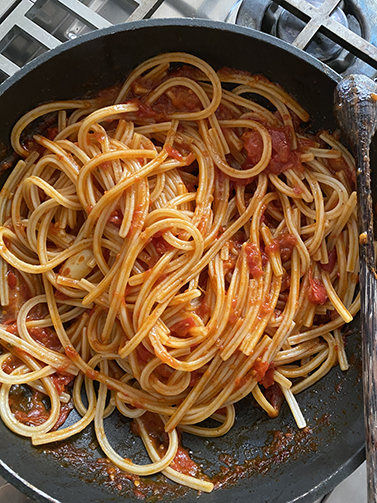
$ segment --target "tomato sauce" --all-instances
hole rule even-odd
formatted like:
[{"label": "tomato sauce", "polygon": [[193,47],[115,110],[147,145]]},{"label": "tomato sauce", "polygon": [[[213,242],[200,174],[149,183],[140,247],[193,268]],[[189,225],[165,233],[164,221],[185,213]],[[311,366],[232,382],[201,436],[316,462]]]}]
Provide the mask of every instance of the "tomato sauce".
[{"label": "tomato sauce", "polygon": [[116,227],[120,228],[123,220],[123,216],[120,210],[119,209],[115,209],[111,214],[108,220],[109,223],[113,223]]},{"label": "tomato sauce", "polygon": [[154,246],[156,250],[159,255],[162,255],[169,251],[173,250],[173,246],[165,240],[163,236],[159,236],[155,235],[152,239],[152,243]]},{"label": "tomato sauce", "polygon": [[183,161],[183,157],[181,153],[177,150],[174,148],[170,146],[166,146],[165,149],[169,156],[174,159],[178,161]]},{"label": "tomato sauce", "polygon": [[280,252],[280,255],[283,262],[290,260],[292,253],[293,249],[297,243],[297,238],[293,234],[287,233],[283,233],[273,240],[271,244],[265,247],[265,252],[269,255],[276,252]]},{"label": "tomato sauce", "polygon": [[15,270],[11,268],[7,273],[7,280],[9,289],[9,303],[6,309],[0,311],[0,323],[10,325],[16,321],[17,315],[20,309],[25,302],[30,299],[31,295],[30,291],[27,285],[24,281],[19,273]]},{"label": "tomato sauce", "polygon": [[260,253],[257,247],[254,243],[248,243],[245,247],[246,259],[250,274],[256,279],[257,279],[265,274],[262,269],[262,265]]},{"label": "tomato sauce", "polygon": [[200,304],[198,308],[195,309],[195,313],[202,318],[203,321],[208,319],[208,315],[210,314],[211,310],[210,306],[209,305],[206,301],[205,298]]},{"label": "tomato sauce", "polygon": [[54,331],[48,328],[35,327],[31,327],[27,329],[29,333],[34,340],[45,347],[55,351],[60,351],[62,347],[58,337]]},{"label": "tomato sauce", "polygon": [[[155,448],[155,449],[159,451],[161,456],[165,455],[168,445],[168,436],[164,429],[164,426],[159,416],[150,412],[147,412],[138,419],[142,421]],[[200,470],[198,465],[192,460],[187,450],[181,445],[181,436],[179,432],[179,446],[176,454],[170,466],[175,470],[181,473],[188,475],[195,476],[199,475]],[[131,428],[135,434],[140,435],[140,432],[137,423],[133,420]]]},{"label": "tomato sauce", "polygon": [[[299,150],[292,150],[292,132],[290,127],[286,126],[278,127],[266,127],[271,137],[272,149],[271,160],[265,170],[266,174],[279,174],[293,168],[302,171],[301,154]],[[263,143],[261,135],[256,131],[248,131],[241,136],[247,155],[246,161],[242,164],[242,169],[249,169],[256,165],[261,160],[263,149]]]},{"label": "tomato sauce", "polygon": [[309,283],[310,285],[308,291],[308,297],[309,301],[315,304],[322,305],[326,303],[328,299],[326,289],[322,282],[318,278],[313,278],[311,270],[309,270]]},{"label": "tomato sauce", "polygon": [[322,270],[323,270],[329,273],[330,274],[333,272],[335,265],[337,261],[337,254],[336,249],[335,249],[328,251],[328,263],[326,264],[320,264]]},{"label": "tomato sauce", "polygon": [[2,369],[5,373],[10,374],[24,363],[20,360],[17,356],[13,355],[11,355],[4,361],[2,365]]},{"label": "tomato sauce", "polygon": [[[12,385],[9,395],[9,402],[11,410],[17,420],[30,426],[36,426],[44,423],[49,418],[50,400],[48,396],[26,385]],[[5,326],[7,331],[13,334],[18,334],[16,318],[21,307],[31,296],[29,289],[22,277],[16,270],[10,269],[7,274],[7,278],[9,290],[9,305],[0,314],[0,323]],[[48,327],[28,327],[29,334],[37,343],[54,351],[61,351],[62,347],[56,333]],[[69,391],[68,388],[74,379],[72,375],[62,372],[51,375],[52,381],[60,394]],[[30,310],[27,317],[27,321],[42,319],[47,313],[46,304],[39,304]],[[22,364],[16,353],[3,362],[2,369],[9,374]],[[73,407],[71,402],[67,404],[62,404],[59,418],[54,427],[56,429],[63,424]]]},{"label": "tomato sauce", "polygon": [[187,475],[196,476],[199,470],[198,465],[191,459],[187,450],[180,445],[178,448],[176,455],[171,463],[170,467],[179,472]]},{"label": "tomato sauce", "polygon": [[263,377],[259,382],[267,389],[274,385],[274,373],[275,367],[273,363],[270,363],[268,368]]},{"label": "tomato sauce", "polygon": [[190,316],[185,319],[178,322],[174,324],[170,327],[170,334],[175,337],[182,338],[184,338],[188,336],[191,329],[192,328],[196,326],[195,320]]},{"label": "tomato sauce", "polygon": [[259,382],[263,380],[267,371],[269,368],[269,363],[261,360],[261,358],[257,358],[256,362],[255,362],[252,370],[255,372],[254,378],[256,382]]}]

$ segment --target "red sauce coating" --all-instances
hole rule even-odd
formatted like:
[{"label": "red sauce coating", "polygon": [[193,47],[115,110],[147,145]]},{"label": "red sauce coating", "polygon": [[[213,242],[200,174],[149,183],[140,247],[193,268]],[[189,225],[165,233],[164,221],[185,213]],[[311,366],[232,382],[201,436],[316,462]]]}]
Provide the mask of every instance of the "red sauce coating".
[{"label": "red sauce coating", "polygon": [[171,463],[170,467],[179,472],[187,475],[196,476],[198,472],[199,468],[197,464],[191,459],[187,450],[180,445],[178,448],[176,455]]},{"label": "red sauce coating", "polygon": [[78,357],[78,354],[76,350],[71,346],[67,346],[65,349],[65,353],[68,357],[73,359]]},{"label": "red sauce coating", "polygon": [[120,210],[117,209],[113,211],[108,220],[109,223],[113,223],[116,227],[120,228],[123,218],[123,216]]},{"label": "red sauce coating", "polygon": [[169,156],[174,159],[178,161],[182,161],[183,160],[183,156],[182,155],[179,151],[174,148],[170,146],[166,146],[165,149]]},{"label": "red sauce coating", "polygon": [[2,365],[2,369],[5,373],[10,374],[16,369],[23,364],[22,360],[20,360],[17,356],[13,355],[9,356]]},{"label": "red sauce coating", "polygon": [[290,260],[292,253],[293,249],[297,243],[297,238],[292,234],[284,232],[274,239],[271,244],[265,247],[265,252],[269,255],[276,252],[280,252],[281,258],[283,262]]},{"label": "red sauce coating", "polygon": [[17,284],[17,278],[13,271],[11,269],[9,272],[8,270],[7,277],[8,285],[11,290],[16,288]]},{"label": "red sauce coating", "polygon": [[32,327],[28,329],[29,333],[33,339],[45,347],[55,351],[60,351],[62,346],[55,332],[48,328]]},{"label": "red sauce coating", "polygon": [[321,268],[322,269],[327,272],[331,274],[332,273],[336,263],[337,259],[337,254],[336,249],[335,249],[328,251],[328,263],[326,264],[320,264]]},{"label": "red sauce coating", "polygon": [[268,400],[275,410],[279,412],[282,404],[284,400],[284,396],[279,385],[277,383],[273,383],[273,384],[264,390],[264,394],[267,400]]},{"label": "red sauce coating", "polygon": [[328,162],[329,160],[330,169],[335,173],[339,171],[344,171],[349,182],[351,186],[351,188],[354,188],[356,181],[356,174],[355,170],[351,170],[347,163],[345,161],[342,155],[341,157],[337,158],[329,158]]},{"label": "red sauce coating", "polygon": [[142,219],[143,209],[141,204],[137,204],[135,208],[133,215],[132,220],[128,234],[130,236],[131,236],[141,227],[142,223]]},{"label": "red sauce coating", "polygon": [[[270,161],[265,170],[266,173],[279,174],[292,168],[302,171],[302,167],[300,157],[300,152],[296,150],[292,151],[292,132],[290,127],[286,126],[280,127],[269,127],[267,128],[271,138],[272,146],[272,152]],[[249,169],[256,165],[260,160],[263,152],[263,142],[259,132],[255,131],[243,133],[242,138],[247,154],[247,158],[241,167],[244,169]]]},{"label": "red sauce coating", "polygon": [[[161,454],[162,457],[166,452],[168,444],[168,436],[164,429],[164,426],[159,416],[150,412],[147,412],[138,419],[143,422],[143,424],[154,446]],[[170,466],[181,473],[193,476],[197,476],[199,471],[198,465],[191,459],[187,450],[181,445],[181,438],[179,434],[179,446],[176,454]],[[133,432],[138,435],[140,435],[140,433],[136,422],[133,422],[131,427]]]},{"label": "red sauce coating", "polygon": [[196,326],[195,321],[191,316],[185,319],[178,322],[174,324],[170,327],[170,332],[172,336],[184,338],[185,337],[190,334],[189,333],[190,329]]},{"label": "red sauce coating", "polygon": [[266,373],[269,368],[269,363],[265,361],[262,361],[261,358],[257,358],[256,362],[254,363],[253,370],[255,373],[254,377],[256,382],[260,382],[263,380]]},{"label": "red sauce coating", "polygon": [[147,363],[152,359],[153,359],[154,355],[148,351],[148,350],[143,344],[139,344],[136,351],[137,351],[137,357],[138,361],[141,365],[145,365]]},{"label": "red sauce coating", "polygon": [[152,239],[152,243],[154,246],[158,254],[161,255],[173,249],[172,245],[165,240],[163,236],[154,236]]},{"label": "red sauce coating", "polygon": [[211,311],[211,309],[205,299],[200,303],[200,304],[198,308],[195,309],[196,314],[202,318],[202,320],[206,319]]},{"label": "red sauce coating", "polygon": [[264,275],[264,271],[263,273],[260,253],[257,247],[254,243],[248,243],[245,247],[246,259],[250,274],[256,279]]},{"label": "red sauce coating", "polygon": [[156,116],[156,113],[151,106],[141,101],[141,100],[137,98],[133,98],[131,99],[126,101],[125,103],[132,103],[137,105],[138,107],[138,111],[136,112],[132,112],[133,115],[136,115],[137,118],[142,119],[147,118],[151,118]]},{"label": "red sauce coating", "polygon": [[275,367],[273,363],[270,363],[268,368],[263,377],[259,382],[263,385],[266,389],[271,387],[274,383],[274,373]]},{"label": "red sauce coating", "polygon": [[69,374],[65,375],[64,375],[57,373],[53,375],[52,374],[51,378],[55,386],[59,393],[59,395],[66,390],[67,386],[73,381],[75,376]]},{"label": "red sauce coating", "polygon": [[16,385],[11,388],[9,395],[9,404],[12,412],[17,420],[24,424],[32,426],[37,426],[42,424],[49,418],[49,413],[47,409],[49,403],[41,401],[46,398],[43,394],[24,385]]},{"label": "red sauce coating", "polygon": [[308,290],[308,298],[310,302],[321,305],[325,304],[328,298],[326,289],[322,282],[318,279],[312,277],[312,273],[310,269],[309,274],[309,282],[310,286]]}]

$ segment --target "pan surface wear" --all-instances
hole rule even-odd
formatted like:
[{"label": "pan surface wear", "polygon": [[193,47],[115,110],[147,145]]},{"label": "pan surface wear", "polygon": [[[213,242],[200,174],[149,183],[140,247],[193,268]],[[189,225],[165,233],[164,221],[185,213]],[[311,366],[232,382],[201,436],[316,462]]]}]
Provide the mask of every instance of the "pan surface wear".
[{"label": "pan surface wear", "polygon": [[[93,96],[101,89],[123,80],[136,65],[148,58],[167,51],[185,51],[201,57],[217,69],[226,66],[261,74],[280,84],[295,97],[310,114],[313,121],[312,130],[337,128],[332,111],[333,91],[340,76],[305,53],[271,37],[252,30],[215,22],[177,19],[173,20],[151,20],[117,26],[94,32],[67,43],[34,60],[0,87],[0,107],[1,113],[0,144],[8,145],[11,127],[22,114],[43,102]],[[349,328],[346,351],[353,365],[345,374],[336,367],[316,385],[298,395],[297,399],[310,429],[305,434],[299,433],[289,409],[285,404],[278,419],[270,419],[247,398],[236,406],[237,418],[235,426],[223,437],[208,440],[184,434],[183,443],[208,475],[219,473],[221,466],[226,466],[218,457],[225,452],[233,470],[237,463],[243,476],[234,477],[222,488],[200,496],[193,490],[174,490],[178,486],[168,482],[166,488],[161,487],[164,501],[216,503],[252,501],[256,503],[270,503],[311,502],[328,492],[356,468],[364,460],[364,439],[360,360],[360,337],[357,318]],[[0,422],[0,473],[26,494],[40,501],[80,502],[129,502],[137,500],[132,482],[125,480],[121,490],[110,484],[108,475],[98,474],[96,459],[104,455],[88,446],[93,442],[93,433],[90,429],[71,441],[58,445],[34,448],[29,440],[16,436]],[[129,424],[125,418],[114,415],[106,422],[106,429],[111,443],[121,454],[138,462],[148,462],[143,448],[136,438],[129,434]],[[372,148],[372,166],[376,148],[375,144]]]}]

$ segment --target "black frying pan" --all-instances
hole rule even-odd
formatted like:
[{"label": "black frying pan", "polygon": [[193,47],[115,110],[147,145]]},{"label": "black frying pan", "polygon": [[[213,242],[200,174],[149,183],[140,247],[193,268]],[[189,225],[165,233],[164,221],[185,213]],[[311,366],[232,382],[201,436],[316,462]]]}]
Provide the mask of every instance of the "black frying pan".
[{"label": "black frying pan", "polygon": [[[205,59],[215,67],[229,66],[262,74],[284,86],[310,113],[313,120],[313,130],[337,128],[332,113],[333,92],[339,75],[301,51],[271,37],[248,29],[213,22],[192,20],[154,20],[127,24],[95,32],[63,45],[32,62],[0,87],[0,108],[1,114],[0,141],[8,146],[11,127],[22,114],[42,102],[88,95],[122,80],[138,64],[147,58],[166,51],[187,51]],[[312,502],[333,488],[364,460],[364,443],[359,331],[356,319],[348,329],[347,352],[352,363],[351,369],[344,374],[337,367],[316,385],[297,397],[309,426],[305,432],[298,432],[288,407],[284,406],[278,419],[269,419],[247,398],[237,406],[237,423],[225,437],[209,440],[183,435],[183,442],[208,475],[222,474],[225,486],[209,494],[199,495],[200,503],[237,501],[242,502],[248,500],[258,503]],[[63,503],[136,501],[133,484],[117,475],[114,484],[96,461],[102,455],[93,443],[93,433],[90,429],[69,442],[40,448],[32,447],[29,440],[15,436],[0,423],[0,473],[27,494],[41,501],[58,501]],[[125,457],[131,457],[136,462],[147,462],[142,446],[129,432],[129,425],[126,419],[114,415],[105,426],[111,442]],[[197,492],[178,488],[174,483],[160,483],[161,477],[152,481],[155,493],[153,500],[163,498],[167,501],[198,501]],[[376,147],[372,147],[372,166]]]}]

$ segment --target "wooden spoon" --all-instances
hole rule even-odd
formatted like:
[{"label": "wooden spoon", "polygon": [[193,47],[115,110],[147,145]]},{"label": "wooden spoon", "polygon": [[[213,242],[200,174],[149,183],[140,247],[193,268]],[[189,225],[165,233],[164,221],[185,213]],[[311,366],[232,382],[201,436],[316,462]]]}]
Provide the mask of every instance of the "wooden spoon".
[{"label": "wooden spoon", "polygon": [[361,322],[363,365],[363,383],[367,473],[368,503],[377,503],[377,279],[375,265],[373,214],[369,150],[371,141],[377,126],[377,84],[369,78],[362,75],[351,75],[340,82],[337,86],[335,93],[335,102],[334,111],[338,121],[356,158],[356,174],[358,205],[359,244],[360,256],[360,276]]}]

